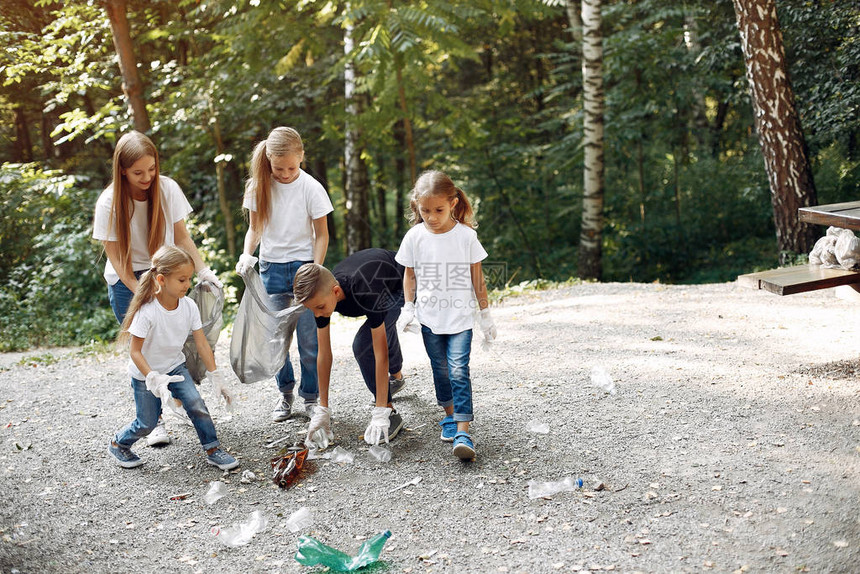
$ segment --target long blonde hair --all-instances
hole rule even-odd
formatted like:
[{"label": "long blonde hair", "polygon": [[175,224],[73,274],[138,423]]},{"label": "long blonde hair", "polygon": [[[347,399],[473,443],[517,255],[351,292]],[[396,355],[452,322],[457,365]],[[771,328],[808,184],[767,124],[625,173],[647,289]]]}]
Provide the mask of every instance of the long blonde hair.
[{"label": "long blonde hair", "polygon": [[277,127],[270,132],[266,140],[259,142],[254,148],[251,159],[250,177],[246,183],[245,190],[246,195],[252,195],[256,200],[256,210],[260,218],[260,222],[264,226],[268,223],[271,217],[271,187],[272,173],[271,158],[289,155],[302,155],[304,151],[303,142],[298,131],[290,127]]},{"label": "long blonde hair", "polygon": [[410,199],[411,214],[410,223],[415,225],[423,221],[420,215],[419,201],[427,197],[436,196],[443,196],[451,201],[457,197],[458,201],[452,210],[451,215],[457,221],[472,228],[477,228],[477,223],[474,219],[473,209],[468,199],[463,191],[455,185],[449,176],[440,171],[431,170],[423,172],[415,182]]},{"label": "long blonde hair", "polygon": [[156,279],[158,275],[168,276],[175,272],[181,267],[189,264],[193,266],[194,262],[190,254],[180,247],[169,245],[165,245],[158,249],[152,259],[150,268],[143,273],[139,279],[138,286],[133,298],[129,305],[120,330],[119,339],[120,344],[127,341],[130,336],[128,330],[135,315],[143,305],[153,300],[161,289]]},{"label": "long blonde hair", "polygon": [[162,200],[160,190],[160,172],[158,152],[152,140],[140,132],[132,131],[123,135],[118,141],[113,155],[112,168],[113,195],[112,204],[112,216],[109,221],[109,232],[116,225],[116,235],[119,248],[119,265],[131,273],[131,219],[133,212],[132,192],[123,171],[128,169],[140,159],[149,156],[154,158],[156,171],[156,175],[151,184],[147,210],[148,234],[147,243],[148,253],[152,256],[163,245],[166,227],[166,222],[162,207]]}]

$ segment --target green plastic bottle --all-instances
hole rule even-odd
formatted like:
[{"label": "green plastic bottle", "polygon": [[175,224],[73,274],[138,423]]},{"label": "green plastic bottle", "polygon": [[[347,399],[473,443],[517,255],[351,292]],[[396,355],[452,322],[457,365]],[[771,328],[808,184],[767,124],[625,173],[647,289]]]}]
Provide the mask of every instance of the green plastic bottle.
[{"label": "green plastic bottle", "polygon": [[302,535],[298,539],[298,549],[294,558],[301,564],[307,566],[313,566],[319,564],[326,566],[335,571],[346,572],[356,570],[377,561],[383,547],[386,542],[391,535],[390,531],[386,530],[361,544],[357,554],[353,557],[341,551],[331,547],[311,537]]}]

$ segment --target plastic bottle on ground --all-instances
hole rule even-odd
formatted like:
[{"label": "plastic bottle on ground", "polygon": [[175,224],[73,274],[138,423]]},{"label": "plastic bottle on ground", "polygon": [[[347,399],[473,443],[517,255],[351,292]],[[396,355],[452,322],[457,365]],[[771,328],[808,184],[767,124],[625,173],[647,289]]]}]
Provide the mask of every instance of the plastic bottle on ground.
[{"label": "plastic bottle on ground", "polygon": [[305,528],[311,526],[312,522],[312,516],[310,511],[307,507],[302,507],[290,515],[286,522],[286,526],[291,532],[296,533]]},{"label": "plastic bottle on ground", "polygon": [[266,527],[268,523],[267,519],[263,516],[261,511],[258,510],[251,513],[248,521],[235,525],[231,527],[223,528],[217,526],[212,528],[211,531],[222,543],[228,546],[238,546],[247,544],[258,532],[262,532]]},{"label": "plastic bottle on ground", "polygon": [[356,555],[352,557],[345,553],[329,546],[309,536],[299,536],[298,541],[298,548],[295,558],[299,563],[309,567],[319,564],[329,567],[333,571],[346,572],[358,569],[377,561],[383,547],[385,543],[392,534],[387,530],[363,542]]},{"label": "plastic bottle on ground", "polygon": [[382,462],[390,462],[392,455],[391,451],[384,447],[378,445],[370,446],[368,450],[370,455],[377,461]]},{"label": "plastic bottle on ground", "polygon": [[205,502],[210,505],[213,504],[228,493],[225,483],[218,481],[211,482],[211,484],[209,489],[204,498]]},{"label": "plastic bottle on ground", "polygon": [[566,491],[572,491],[583,486],[583,482],[581,478],[565,477],[562,481],[555,481],[543,482],[531,480],[528,484],[528,495],[530,499],[534,499],[551,496],[558,493]]}]

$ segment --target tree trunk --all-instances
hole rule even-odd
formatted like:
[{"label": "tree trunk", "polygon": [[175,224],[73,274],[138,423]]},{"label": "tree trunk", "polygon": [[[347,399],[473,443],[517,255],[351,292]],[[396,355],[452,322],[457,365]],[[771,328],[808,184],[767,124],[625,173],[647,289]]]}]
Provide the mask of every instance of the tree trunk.
[{"label": "tree trunk", "polygon": [[733,0],[744,55],[756,126],[769,183],[780,259],[784,262],[788,253],[808,253],[815,240],[815,228],[799,221],[798,208],[817,204],[817,196],[805,143],[796,109],[785,59],[785,53],[776,10],[776,0]]},{"label": "tree trunk", "polygon": [[113,40],[119,63],[122,79],[122,87],[128,101],[129,110],[132,116],[134,128],[138,131],[145,133],[151,128],[143,96],[143,87],[138,72],[127,16],[127,0],[105,0],[105,6],[111,27]]},{"label": "tree trunk", "polygon": [[417,179],[417,161],[411,122],[409,115],[409,111],[405,88],[402,75],[402,58],[395,57],[396,77],[398,92],[398,96],[401,113],[403,117],[403,123],[406,149],[408,153],[411,181],[412,185]]},{"label": "tree trunk", "polygon": [[[344,155],[346,213],[345,217],[346,237],[346,254],[349,255],[363,249],[370,247],[370,229],[368,219],[368,178],[366,162],[362,158],[362,144],[358,118],[361,112],[361,103],[358,95],[354,94],[356,73],[354,62],[350,60],[344,68],[344,77],[346,116]],[[344,50],[348,56],[353,49],[352,26],[347,24],[344,35]]]},{"label": "tree trunk", "polygon": [[[405,226],[406,208],[404,199],[408,190],[404,179],[405,163],[401,154],[396,154],[395,161],[395,185],[396,189],[395,194],[395,235],[398,240],[403,236]],[[405,145],[405,137],[403,124],[402,120],[398,120],[395,124],[394,129],[394,138],[397,144],[398,149],[403,149]]]},{"label": "tree trunk", "polygon": [[578,276],[583,279],[600,279],[602,274],[602,239],[604,192],[604,92],[602,72],[602,61],[603,57],[601,23],[601,0],[582,0],[583,40],[583,61],[582,65],[584,105],[584,183],[582,221],[579,245],[578,262]]},{"label": "tree trunk", "polygon": [[581,13],[580,14],[581,6],[579,0],[567,0],[566,5],[566,10],[569,23],[569,29],[576,44],[581,45],[583,41],[583,27]]},{"label": "tree trunk", "polygon": [[14,150],[15,156],[16,163],[28,163],[33,161],[32,142],[30,135],[29,126],[25,112],[22,106],[15,106],[15,115],[16,145]]},{"label": "tree trunk", "polygon": [[231,259],[236,259],[236,233],[232,210],[230,208],[226,190],[225,177],[225,165],[232,159],[225,156],[225,148],[218,118],[213,102],[210,96],[209,101],[209,109],[211,116],[210,127],[216,149],[215,161],[219,206],[224,222],[226,232],[227,252]]}]

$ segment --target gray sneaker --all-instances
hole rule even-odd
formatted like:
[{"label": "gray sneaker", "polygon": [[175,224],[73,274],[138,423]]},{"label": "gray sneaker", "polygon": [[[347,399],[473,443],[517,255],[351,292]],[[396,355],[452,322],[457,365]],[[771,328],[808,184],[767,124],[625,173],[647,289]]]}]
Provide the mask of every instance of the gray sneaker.
[{"label": "gray sneaker", "polygon": [[115,446],[112,441],[109,444],[109,452],[117,461],[120,466],[124,468],[134,468],[143,464],[143,461],[132,451],[128,448],[117,445]]},{"label": "gray sneaker", "polygon": [[389,379],[389,392],[391,396],[393,396],[404,388],[405,384],[405,377],[397,378],[390,376]]},{"label": "gray sneaker", "polygon": [[283,393],[272,413],[272,418],[273,422],[282,422],[288,419],[290,416],[294,400],[294,396],[293,392]]},{"label": "gray sneaker", "polygon": [[392,409],[392,411],[389,416],[389,429],[388,436],[389,440],[393,440],[397,435],[403,427],[403,420],[401,416],[397,411]]}]

